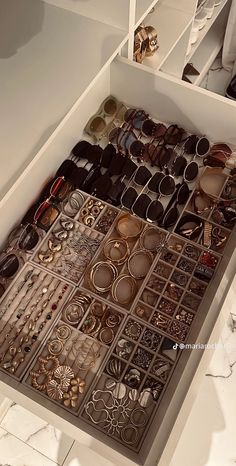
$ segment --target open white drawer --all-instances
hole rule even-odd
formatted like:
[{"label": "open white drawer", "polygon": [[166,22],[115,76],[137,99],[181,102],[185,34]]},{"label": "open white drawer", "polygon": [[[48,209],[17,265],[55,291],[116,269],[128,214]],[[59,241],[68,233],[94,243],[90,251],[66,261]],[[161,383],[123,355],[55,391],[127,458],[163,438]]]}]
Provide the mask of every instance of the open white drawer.
[{"label": "open white drawer", "polygon": [[[80,98],[54,132],[47,142],[21,175],[0,203],[1,215],[0,223],[3,241],[9,231],[21,218],[33,200],[32,196],[36,198],[43,184],[56,170],[61,162],[70,152],[74,144],[81,138],[84,126],[89,118],[97,109],[104,98],[110,93],[128,105],[145,108],[153,117],[166,122],[174,122],[195,133],[206,134],[212,141],[223,141],[236,144],[235,127],[235,105],[200,89],[194,89],[189,85],[160,74],[155,75],[144,70],[139,66],[129,63],[123,59],[118,59],[104,71],[88,93]],[[84,441],[101,452],[117,464],[142,464],[153,466],[158,462],[164,451],[166,443],[188,392],[189,400],[198,389],[197,382],[204,373],[204,367],[199,365],[203,352],[199,351],[187,351],[182,354],[177,367],[177,372],[170,382],[140,451],[136,454],[97,431],[73,415],[59,407],[10,377],[0,372],[0,392],[43,418],[79,441]],[[207,343],[234,275],[235,251],[236,236],[232,234],[224,252],[224,256],[204,299],[204,305],[208,312],[202,327],[196,325],[194,332],[195,342]],[[176,428],[181,430],[181,422]],[[167,466],[167,461],[161,464]],[[179,432],[174,435],[177,439]]]}]

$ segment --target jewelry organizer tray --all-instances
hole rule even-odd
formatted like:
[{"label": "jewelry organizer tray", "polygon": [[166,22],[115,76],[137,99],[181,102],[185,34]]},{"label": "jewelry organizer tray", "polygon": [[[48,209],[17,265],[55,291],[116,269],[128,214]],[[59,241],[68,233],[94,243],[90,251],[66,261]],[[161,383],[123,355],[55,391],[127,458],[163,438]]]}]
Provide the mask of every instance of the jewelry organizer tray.
[{"label": "jewelry organizer tray", "polygon": [[[217,252],[201,245],[202,233],[193,242],[176,233],[178,223],[186,212],[192,212],[192,204],[198,191],[196,186],[182,212],[178,221],[171,231],[165,231],[80,191],[83,200],[78,212],[74,217],[61,214],[43,239],[2,298],[1,309],[4,319],[6,303],[10,301],[7,309],[12,309],[18,293],[27,293],[40,319],[47,319],[38,307],[41,299],[50,304],[53,318],[48,320],[51,324],[43,326],[34,345],[34,353],[26,351],[24,360],[19,368],[13,364],[17,349],[11,349],[7,368],[1,361],[1,370],[22,381],[27,387],[78,418],[83,426],[90,425],[96,438],[98,432],[122,444],[131,451],[138,452],[147,436],[152,421],[168,394],[168,383],[178,383],[178,365],[182,356],[181,344],[188,342],[195,343],[194,326],[198,328],[203,325],[207,312],[204,303],[204,295],[220,264],[223,252],[231,233],[230,229],[225,227],[226,239]],[[132,286],[126,289],[131,292],[130,301],[121,294],[121,304],[114,293],[114,283],[129,274],[136,288],[134,294]],[[111,264],[111,259],[116,264],[113,270],[117,276],[103,274],[98,277],[98,286],[94,287],[94,269],[97,263],[105,262]],[[83,214],[96,204],[97,217],[92,225]],[[42,275],[39,290],[42,294],[33,293],[32,278],[36,274]],[[72,273],[71,257],[83,257],[76,274]],[[35,331],[33,321],[22,343],[27,346]],[[46,294],[54,287],[56,282],[60,285],[60,292],[57,297]],[[204,222],[210,220],[214,228],[218,225],[212,221],[212,209],[209,214],[198,217]],[[103,249],[110,244],[113,248],[113,256],[108,260],[111,249]],[[10,336],[7,332],[8,343],[12,346]],[[223,185],[218,194],[219,200],[223,189]],[[67,249],[73,248],[73,255]],[[26,325],[30,318],[26,316]]]}]

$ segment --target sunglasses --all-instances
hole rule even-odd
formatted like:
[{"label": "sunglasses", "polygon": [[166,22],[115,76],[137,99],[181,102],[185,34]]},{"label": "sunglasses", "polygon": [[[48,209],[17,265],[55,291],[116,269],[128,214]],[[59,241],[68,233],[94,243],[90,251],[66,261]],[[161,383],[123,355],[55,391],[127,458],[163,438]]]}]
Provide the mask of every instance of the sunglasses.
[{"label": "sunglasses", "polygon": [[[119,103],[115,97],[110,96],[104,100],[99,109],[97,113],[91,117],[87,124],[85,128],[85,132],[91,136],[98,142],[106,133],[110,128],[112,122],[115,118],[119,120],[124,113],[124,108],[123,104]],[[108,122],[107,122],[106,118],[113,120]],[[120,115],[117,115],[119,111]]]},{"label": "sunglasses", "polygon": [[208,155],[204,158],[204,165],[205,165],[213,167],[219,167],[224,168],[227,161],[230,157],[232,153],[231,149],[227,144],[221,143],[220,144],[216,144],[212,146],[210,151]]},{"label": "sunglasses", "polygon": [[187,184],[185,182],[178,186],[178,187],[175,193],[167,207],[162,221],[162,224],[166,229],[175,225],[178,219],[179,215],[178,206],[180,206],[185,205],[189,197],[190,193],[190,191]]},{"label": "sunglasses", "polygon": [[203,221],[198,217],[192,214],[185,213],[182,217],[178,223],[176,228],[175,231],[182,236],[188,239],[192,240],[198,238],[203,228]]},{"label": "sunglasses", "polygon": [[16,250],[18,249],[27,253],[29,253],[34,250],[37,245],[43,236],[42,230],[38,229],[36,225],[30,224],[22,224],[13,229],[8,238],[8,243],[7,252],[9,252],[13,249]]},{"label": "sunglasses", "polygon": [[41,228],[46,231],[48,230],[57,218],[60,213],[60,209],[58,208],[57,204],[65,200],[65,199],[73,188],[72,184],[63,177],[58,177],[53,183],[50,188],[50,193],[48,198],[39,205],[34,214],[34,219],[33,223]]}]

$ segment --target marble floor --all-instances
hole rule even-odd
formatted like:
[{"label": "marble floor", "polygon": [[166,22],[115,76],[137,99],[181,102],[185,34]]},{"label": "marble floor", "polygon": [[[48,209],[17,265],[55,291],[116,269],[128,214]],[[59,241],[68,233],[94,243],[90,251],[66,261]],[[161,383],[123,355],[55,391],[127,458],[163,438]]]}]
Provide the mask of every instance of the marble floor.
[{"label": "marble floor", "polygon": [[[232,466],[236,464],[236,332],[236,319],[235,323],[235,332],[232,331],[235,308],[234,304],[236,299],[236,279],[230,291],[229,307],[227,307],[228,319],[219,340],[220,345],[215,351],[206,375],[203,380],[188,420],[182,433],[181,438],[170,464],[164,466]],[[121,466],[104,458],[84,444],[76,442],[64,434],[13,402],[0,423],[0,466],[85,466],[89,464],[99,466]]]}]

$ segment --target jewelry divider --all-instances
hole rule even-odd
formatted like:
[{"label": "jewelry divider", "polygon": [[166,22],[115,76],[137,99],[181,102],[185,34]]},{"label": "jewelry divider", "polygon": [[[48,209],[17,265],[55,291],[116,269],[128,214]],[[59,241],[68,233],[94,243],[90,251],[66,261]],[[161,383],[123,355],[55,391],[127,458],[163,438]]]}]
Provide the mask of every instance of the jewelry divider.
[{"label": "jewelry divider", "polygon": [[[13,288],[23,275],[28,275],[29,271],[33,271],[28,279],[29,283],[25,295],[20,289],[20,294],[14,306],[15,298],[7,310],[7,318],[3,328],[0,331],[0,339],[2,332],[4,338],[1,342],[1,354],[2,358],[0,370],[8,374],[10,373],[13,378],[19,381],[22,379],[33,359],[40,349],[49,332],[51,327],[59,319],[61,307],[70,296],[73,291],[73,286],[62,280],[57,278],[54,274],[40,268],[28,262],[21,271],[13,285]],[[10,288],[1,303],[1,307],[11,294],[12,288]],[[28,300],[24,303],[26,295]],[[14,336],[12,332],[15,332]]]},{"label": "jewelry divider", "polygon": [[[76,307],[76,298],[83,297],[84,295],[88,296],[88,291],[84,291],[80,288],[77,288],[74,293],[69,300],[65,305],[61,315],[61,320],[66,324],[70,325],[89,337],[94,339],[99,342],[99,344],[108,348],[112,345],[115,337],[118,332],[121,325],[126,315],[125,311],[120,309],[118,310],[112,306],[105,304],[102,298],[94,297],[90,295],[91,300],[90,304],[87,305],[83,315],[78,323],[74,325],[68,322],[65,318],[66,309],[70,306],[70,303],[74,303]],[[96,315],[93,311],[95,306],[102,308],[102,315],[96,319],[94,317],[95,325],[95,331],[92,327],[91,332],[87,322]],[[113,338],[109,343],[105,343],[100,336],[102,331],[107,328],[112,330]],[[110,316],[118,316],[118,324],[116,325],[111,321],[112,325],[106,323]],[[100,320],[101,325],[96,328],[96,322]],[[87,326],[87,334],[86,331],[86,324]]]},{"label": "jewelry divider", "polygon": [[[78,286],[86,268],[92,259],[94,253],[100,246],[104,237],[103,234],[72,219],[62,214],[60,214],[56,222],[54,223],[53,228],[46,237],[33,256],[32,261],[43,268],[53,272],[59,277],[63,276],[68,282]],[[78,250],[76,253],[77,239],[74,240],[75,233],[78,236],[79,240],[86,236],[89,246],[85,244],[83,251],[87,251],[88,255],[87,259],[85,261],[82,257],[83,262],[80,269],[73,259],[76,254],[78,257]],[[65,251],[67,247],[67,255],[72,257],[71,261],[68,260],[67,266],[68,270],[66,268],[66,263],[58,264],[58,267],[55,271],[55,264],[59,261],[61,257],[65,257]],[[69,230],[64,230],[61,223],[73,225],[73,227]],[[69,270],[76,270],[78,273],[77,279],[71,276]],[[64,235],[64,239],[57,239],[58,233]],[[50,250],[49,241],[54,245],[50,248],[58,248],[58,250]],[[43,258],[41,262],[39,255]],[[70,242],[68,247],[68,238]],[[83,235],[86,231],[87,235]]]},{"label": "jewelry divider", "polygon": [[[59,319],[50,330],[50,332],[47,336],[41,349],[36,355],[23,379],[22,383],[32,390],[58,406],[59,406],[76,416],[78,416],[79,407],[83,402],[86,393],[93,381],[95,377],[98,377],[100,366],[108,350],[105,346],[71,326],[65,323]],[[59,355],[53,356],[48,349],[48,345],[51,341],[54,345],[56,340],[62,344],[62,350]],[[57,332],[60,327],[65,327],[69,329],[70,335],[67,341],[57,337]],[[39,386],[42,385],[40,390],[31,385],[34,377]],[[59,391],[61,395],[60,400],[52,397]],[[48,390],[46,385],[52,380],[54,380],[53,384],[49,384]],[[77,363],[78,358],[82,359]],[[88,367],[85,370],[86,362]],[[51,395],[49,397],[47,389]],[[42,374],[45,378],[41,379]],[[49,366],[47,371],[48,360]],[[52,365],[49,364],[52,360]],[[50,391],[51,388],[55,390]]]},{"label": "jewelry divider", "polygon": [[[141,442],[146,434],[147,429],[151,422],[164,392],[164,387],[168,382],[173,372],[174,366],[178,359],[180,352],[176,351],[176,358],[175,363],[163,354],[158,353],[165,339],[158,331],[153,331],[148,324],[144,324],[138,319],[128,316],[125,323],[120,331],[117,339],[117,343],[124,338],[135,346],[127,359],[118,356],[115,350],[118,345],[113,345],[114,349],[111,355],[111,349],[103,364],[103,375],[99,379],[97,384],[93,384],[87,396],[84,404],[85,408],[81,407],[79,416],[95,428],[94,423],[90,420],[86,414],[86,407],[93,398],[93,391],[102,387],[106,380],[110,390],[116,390],[118,394],[120,391],[120,396],[117,402],[124,404],[126,403],[126,398],[121,396],[124,387],[132,393],[133,408],[140,408],[139,400],[143,400],[150,408],[147,414],[147,421],[145,424],[145,429],[139,429],[140,437],[134,446],[127,445],[135,451],[139,451],[141,447]],[[134,356],[137,348],[145,351],[152,356],[152,360],[148,369],[144,370],[139,366],[132,362]],[[139,388],[133,388],[125,383],[123,378],[126,373],[128,368],[139,372],[144,375]],[[166,366],[170,365],[170,369],[165,381],[152,373],[152,368],[157,359]],[[141,343],[146,331],[154,333],[160,338],[159,342],[155,351]],[[126,335],[125,330],[129,321],[134,321],[135,324],[142,328],[139,337],[135,340]],[[118,360],[123,367],[121,371],[120,376],[116,377],[115,374],[113,376],[106,372],[106,368],[112,359]],[[161,386],[162,390],[159,394],[157,401],[154,401],[153,396],[147,386],[149,386],[149,380],[150,378],[155,385],[157,393]],[[123,415],[122,409],[116,420],[121,423]],[[97,423],[95,427],[104,432],[104,430]],[[115,435],[116,440],[120,441],[119,436]],[[116,425],[114,417],[110,416],[113,420],[114,425]],[[128,418],[125,425],[131,423]],[[110,436],[110,431],[105,433]],[[99,415],[96,420],[99,422]],[[147,380],[148,384],[145,385]]]},{"label": "jewelry divider", "polygon": [[[181,242],[183,245],[182,250],[178,256],[172,269],[172,272],[166,280],[166,284],[162,291],[163,292],[156,293],[157,297],[156,304],[152,306],[142,301],[142,289],[139,294],[132,308],[132,314],[136,316],[135,310],[143,305],[150,311],[148,318],[148,323],[154,328],[164,334],[169,338],[173,338],[181,343],[185,343],[187,338],[188,342],[188,336],[187,334],[185,339],[179,340],[177,336],[169,333],[168,332],[172,322],[176,322],[175,318],[181,309],[185,312],[192,313],[194,316],[199,313],[199,309],[203,302],[204,295],[200,300],[197,294],[192,293],[189,289],[192,280],[196,280],[200,285],[204,285],[206,291],[209,283],[199,279],[194,276],[195,269],[204,252],[209,252],[205,248],[189,241],[185,241],[181,238]],[[179,300],[174,300],[170,297],[165,295],[168,283],[172,283],[172,277],[175,272],[185,275],[188,279],[185,287],[178,287],[184,292]],[[182,258],[189,261],[189,258],[184,254],[186,245],[192,246],[199,251],[199,259],[195,262],[195,266],[191,274],[184,272],[178,268],[179,262]],[[167,322],[166,329],[162,329],[157,326],[157,328],[153,323],[153,318],[156,312],[165,318]],[[159,307],[162,300],[172,303],[175,309],[171,315],[170,315],[161,308]],[[198,308],[194,310],[193,308],[185,304],[184,299],[186,293],[189,298],[199,302]],[[165,262],[157,258],[157,262],[154,267],[154,271],[152,270],[145,281],[146,288],[149,281],[153,273],[156,275],[161,276],[155,272],[156,268],[160,261],[163,266],[167,266]],[[220,263],[220,257],[216,252],[211,252],[212,255],[217,258],[218,262],[214,270],[215,274]],[[190,326],[184,325],[188,334],[190,333],[193,323],[196,319],[193,318],[193,320]],[[169,238],[171,242],[172,238],[173,238],[179,241],[179,237],[173,234]]]}]

